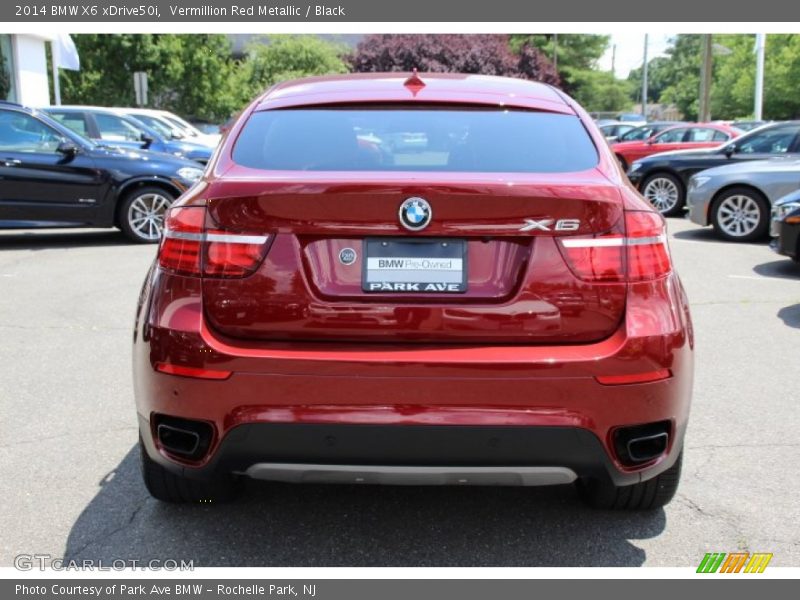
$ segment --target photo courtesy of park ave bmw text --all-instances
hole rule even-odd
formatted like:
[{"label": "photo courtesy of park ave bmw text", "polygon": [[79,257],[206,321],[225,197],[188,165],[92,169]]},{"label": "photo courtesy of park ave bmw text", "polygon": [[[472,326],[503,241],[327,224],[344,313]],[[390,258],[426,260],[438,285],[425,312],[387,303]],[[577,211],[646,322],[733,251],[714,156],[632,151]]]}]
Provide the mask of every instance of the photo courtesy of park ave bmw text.
[{"label": "photo courtesy of park ave bmw text", "polygon": [[589,3],[407,1],[392,5],[364,0],[331,3],[188,0],[50,0],[0,5],[0,478],[5,484],[0,520],[0,595],[4,598],[214,598],[399,599],[607,593],[669,598],[689,587],[718,585],[717,593],[788,585],[800,575],[800,503],[797,384],[800,340],[800,8],[773,0],[758,3]]}]

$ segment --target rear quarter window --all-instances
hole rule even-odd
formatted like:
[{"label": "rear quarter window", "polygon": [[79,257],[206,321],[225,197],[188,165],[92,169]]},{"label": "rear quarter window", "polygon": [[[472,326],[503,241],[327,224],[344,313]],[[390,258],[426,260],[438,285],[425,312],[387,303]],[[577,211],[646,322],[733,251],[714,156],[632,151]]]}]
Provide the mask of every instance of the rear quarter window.
[{"label": "rear quarter window", "polygon": [[329,171],[411,171],[544,173],[581,171],[596,167],[598,160],[597,150],[581,121],[574,115],[505,109],[394,108],[334,108],[269,110],[252,113],[233,147],[233,160],[243,166],[266,170]]}]

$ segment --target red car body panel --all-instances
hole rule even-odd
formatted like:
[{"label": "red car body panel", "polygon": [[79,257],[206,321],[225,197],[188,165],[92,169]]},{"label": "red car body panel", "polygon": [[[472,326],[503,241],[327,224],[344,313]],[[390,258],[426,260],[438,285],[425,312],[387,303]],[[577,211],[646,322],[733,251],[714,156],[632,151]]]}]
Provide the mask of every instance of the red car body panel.
[{"label": "red car body panel", "polygon": [[[597,173],[583,173],[576,177],[505,176],[516,185],[453,173],[449,181],[421,173],[408,176],[414,183],[397,179],[397,174],[371,174],[376,182],[343,183],[327,181],[329,174],[317,174],[301,187],[293,183],[288,194],[281,174],[268,181],[233,166],[226,174],[224,183],[212,183],[208,192],[210,218],[227,230],[260,231],[266,213],[274,238],[263,268],[249,278],[207,280],[203,288],[206,316],[217,331],[236,337],[262,339],[300,339],[371,340],[389,337],[394,341],[435,338],[437,342],[494,340],[515,342],[551,340],[583,342],[604,338],[616,329],[624,311],[626,291],[620,284],[592,285],[576,280],[562,260],[552,237],[518,232],[525,219],[564,214],[581,220],[582,226],[570,235],[607,231],[623,217],[619,189]],[[364,294],[361,289],[361,271],[343,266],[335,258],[343,247],[357,247],[366,235],[407,236],[397,220],[385,222],[405,197],[423,195],[436,207],[437,220],[424,233],[431,237],[469,236],[469,291],[455,299],[450,295]],[[581,315],[561,314],[563,289],[583,298]],[[305,267],[286,285],[280,282],[299,265]],[[259,292],[265,289],[274,290],[268,296]],[[533,269],[537,277],[526,276]]]},{"label": "red car body panel", "polygon": [[[314,78],[277,86],[250,105],[227,134],[201,182],[180,199],[177,206],[205,211],[206,224],[227,232],[267,234],[271,239],[263,260],[252,275],[231,279],[182,275],[154,263],[140,295],[134,338],[134,383],[142,436],[150,458],[181,474],[202,476],[239,427],[253,423],[407,426],[488,426],[578,429],[597,437],[615,480],[631,483],[655,476],[672,465],[680,451],[691,399],[693,338],[687,300],[677,274],[671,271],[652,280],[635,282],[588,282],[576,276],[565,261],[559,239],[575,236],[588,239],[622,230],[627,211],[653,212],[626,179],[600,133],[584,110],[554,88],[528,82],[470,76],[422,75],[425,87],[411,91],[396,74]],[[599,152],[596,169],[567,174],[471,173],[303,172],[260,171],[235,164],[231,154],[237,138],[252,112],[299,106],[374,102],[511,106],[578,116]],[[416,236],[398,225],[397,206],[405,197],[427,197],[437,214],[424,236],[467,239],[470,287],[464,295],[363,293],[358,276],[343,270],[331,257],[367,236]],[[623,464],[613,447],[612,434],[619,427],[660,421],[671,423],[670,447],[654,460],[634,466]],[[214,437],[205,456],[188,461],[165,450],[157,439],[153,419],[160,414],[210,423]],[[520,231],[520,222],[548,217],[581,219],[578,231]],[[604,384],[609,375],[636,378],[644,373],[644,383]]]},{"label": "red car body panel", "polygon": [[661,131],[656,135],[646,140],[613,143],[611,147],[614,153],[623,159],[628,167],[635,161],[657,153],[674,151],[717,147],[726,141],[720,141],[698,142],[686,141],[663,143],[658,142],[659,137],[668,132],[695,127],[713,130],[727,135],[729,140],[739,136],[742,132],[736,128],[721,124],[707,123],[699,123],[697,124],[681,124]]}]

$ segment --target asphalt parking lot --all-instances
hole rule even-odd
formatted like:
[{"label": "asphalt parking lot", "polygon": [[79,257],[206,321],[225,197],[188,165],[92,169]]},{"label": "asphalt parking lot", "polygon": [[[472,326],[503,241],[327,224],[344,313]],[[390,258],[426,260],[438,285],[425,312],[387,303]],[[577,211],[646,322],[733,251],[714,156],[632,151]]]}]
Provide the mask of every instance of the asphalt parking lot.
[{"label": "asphalt parking lot", "polygon": [[133,309],[142,280],[156,248],[130,244],[117,231],[0,232],[0,478],[4,489],[0,519],[0,566],[11,566],[16,554],[43,554],[74,559],[190,559],[203,566],[696,566],[705,552],[774,552],[773,566],[800,566],[800,503],[797,499],[797,466],[800,462],[800,408],[797,377],[800,354],[800,267],[772,253],[765,244],[728,244],[682,219],[669,220],[672,252],[691,299],[697,342],[695,391],[681,489],[666,510],[637,514],[598,512],[582,507],[572,488],[412,488],[249,484],[244,497],[230,505],[167,506],[151,500],[140,481],[136,450],[137,436],[130,369]]}]

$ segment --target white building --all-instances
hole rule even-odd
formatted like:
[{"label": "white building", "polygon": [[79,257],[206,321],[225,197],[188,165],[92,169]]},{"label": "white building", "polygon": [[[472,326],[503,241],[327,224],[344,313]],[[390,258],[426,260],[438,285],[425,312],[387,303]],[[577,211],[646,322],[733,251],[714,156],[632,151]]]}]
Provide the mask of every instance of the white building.
[{"label": "white building", "polygon": [[0,34],[0,100],[6,100],[30,106],[46,106],[51,104],[46,54],[46,43],[52,40],[53,36],[42,34]]}]

